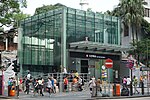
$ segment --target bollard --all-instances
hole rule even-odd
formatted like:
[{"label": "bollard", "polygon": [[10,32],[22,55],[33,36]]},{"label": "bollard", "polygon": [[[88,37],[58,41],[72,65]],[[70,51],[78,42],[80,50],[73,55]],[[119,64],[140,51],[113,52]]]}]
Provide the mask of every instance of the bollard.
[{"label": "bollard", "polygon": [[114,83],[113,90],[113,96],[116,96],[116,83]]},{"label": "bollard", "polygon": [[141,92],[143,96],[144,94],[144,84],[145,83],[141,82]]},{"label": "bollard", "polygon": [[8,96],[10,96],[10,93],[11,87],[12,86],[8,85]]},{"label": "bollard", "polygon": [[97,83],[96,86],[96,91],[95,96],[97,96]]},{"label": "bollard", "polygon": [[132,84],[132,82],[131,80],[130,87],[130,94],[132,97],[133,93]]}]

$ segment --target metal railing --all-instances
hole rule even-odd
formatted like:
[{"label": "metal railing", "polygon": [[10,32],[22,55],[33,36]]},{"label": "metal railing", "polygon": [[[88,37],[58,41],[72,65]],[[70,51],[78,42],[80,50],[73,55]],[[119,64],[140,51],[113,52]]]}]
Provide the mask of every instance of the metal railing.
[{"label": "metal railing", "polygon": [[[41,74],[41,73],[38,75],[32,77],[35,78],[42,77],[43,78],[45,82],[44,81],[45,85],[44,87],[46,87],[46,84],[48,77],[52,77],[57,80],[57,85],[58,87],[60,92],[64,91],[63,90],[63,80],[66,76],[66,75],[70,76],[68,78],[68,83],[69,81],[67,90],[68,92],[73,91],[73,88],[78,89],[77,88],[78,85],[75,86],[77,87],[73,87],[72,82],[73,82],[74,74],[75,73],[69,73],[65,74],[61,73],[51,73]],[[88,89],[88,83],[90,79],[90,74],[86,73],[78,73],[79,76],[83,78],[81,79],[83,79],[85,84],[84,84],[83,88],[85,89],[83,90]]]}]

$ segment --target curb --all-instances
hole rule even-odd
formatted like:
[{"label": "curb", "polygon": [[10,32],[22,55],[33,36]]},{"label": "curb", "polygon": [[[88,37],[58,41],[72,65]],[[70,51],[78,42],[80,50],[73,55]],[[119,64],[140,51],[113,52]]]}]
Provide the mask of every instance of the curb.
[{"label": "curb", "polygon": [[95,100],[96,99],[118,99],[129,98],[133,98],[146,97],[150,97],[150,95],[142,95],[138,96],[124,96],[112,97],[94,97],[90,98]]},{"label": "curb", "polygon": [[19,97],[15,97],[17,96],[13,97],[4,96],[0,96],[0,99],[19,99]]}]

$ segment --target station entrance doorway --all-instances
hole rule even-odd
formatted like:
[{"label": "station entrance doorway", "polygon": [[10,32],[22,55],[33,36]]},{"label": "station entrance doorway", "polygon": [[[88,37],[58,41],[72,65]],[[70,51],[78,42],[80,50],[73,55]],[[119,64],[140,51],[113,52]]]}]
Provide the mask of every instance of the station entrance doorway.
[{"label": "station entrance doorway", "polygon": [[81,73],[88,73],[88,69],[89,65],[88,64],[88,60],[81,60]]},{"label": "station entrance doorway", "polygon": [[[120,69],[120,55],[116,55],[104,54],[96,54],[92,53],[80,52],[70,52],[69,55],[70,55],[68,61],[69,61],[68,66],[68,71],[71,72],[72,70],[76,70],[79,73],[86,73],[90,75],[91,76],[95,76],[95,78],[101,78],[106,77],[106,79],[108,74],[107,69],[103,70],[102,67],[104,64],[106,59],[109,58],[113,60],[114,64],[113,63],[113,68],[111,68],[109,72],[110,78],[110,82],[113,82],[115,78],[115,81],[119,81],[120,80],[118,76],[121,76],[119,75]],[[105,73],[102,72],[106,71],[105,72]]]}]

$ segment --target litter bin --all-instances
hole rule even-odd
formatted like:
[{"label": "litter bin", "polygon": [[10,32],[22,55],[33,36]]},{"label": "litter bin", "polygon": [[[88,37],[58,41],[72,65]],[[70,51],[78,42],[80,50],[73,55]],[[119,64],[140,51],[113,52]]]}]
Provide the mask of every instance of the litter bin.
[{"label": "litter bin", "polygon": [[15,88],[16,87],[12,86],[9,91],[8,94],[8,96],[15,96],[16,93]]},{"label": "litter bin", "polygon": [[114,84],[113,87],[113,96],[120,96],[120,84]]}]

